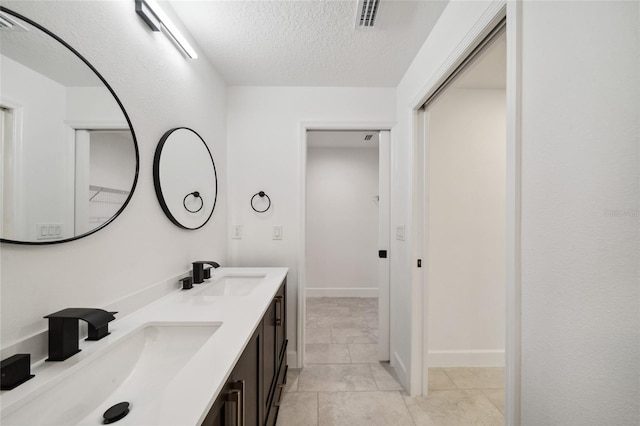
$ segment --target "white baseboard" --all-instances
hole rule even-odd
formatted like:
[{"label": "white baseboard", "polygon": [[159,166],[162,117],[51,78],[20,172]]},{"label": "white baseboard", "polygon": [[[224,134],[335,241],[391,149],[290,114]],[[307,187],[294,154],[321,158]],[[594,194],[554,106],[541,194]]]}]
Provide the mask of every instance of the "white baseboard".
[{"label": "white baseboard", "polygon": [[428,367],[503,367],[505,364],[505,354],[504,350],[474,350],[452,351],[434,351],[428,351],[427,363]]},{"label": "white baseboard", "polygon": [[305,291],[306,297],[364,297],[362,298],[378,297],[378,288],[306,288]]}]

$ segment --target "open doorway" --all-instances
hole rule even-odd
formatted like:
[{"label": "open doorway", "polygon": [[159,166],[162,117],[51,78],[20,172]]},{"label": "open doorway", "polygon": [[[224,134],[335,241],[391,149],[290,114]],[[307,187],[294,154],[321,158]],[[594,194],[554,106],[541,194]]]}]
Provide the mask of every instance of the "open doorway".
[{"label": "open doorway", "polygon": [[425,138],[424,168],[425,172],[424,205],[425,303],[423,360],[427,386],[422,393],[436,396],[443,392],[451,398],[464,394],[470,404],[486,408],[485,413],[469,411],[464,413],[464,421],[472,422],[479,416],[491,416],[498,424],[504,421],[505,312],[506,308],[505,273],[506,269],[506,137],[506,40],[504,26],[499,26],[440,92],[426,103],[421,112]]},{"label": "open doorway", "polygon": [[135,167],[135,156],[133,140],[131,133],[128,129],[75,129],[75,200],[74,204],[75,230],[75,235],[81,235],[103,225],[120,210],[130,195],[130,182],[134,179]]},{"label": "open doorway", "polygon": [[304,364],[357,364],[376,363],[389,360],[389,270],[387,257],[389,220],[389,131],[341,130],[311,130],[306,133],[305,244],[304,352]]}]

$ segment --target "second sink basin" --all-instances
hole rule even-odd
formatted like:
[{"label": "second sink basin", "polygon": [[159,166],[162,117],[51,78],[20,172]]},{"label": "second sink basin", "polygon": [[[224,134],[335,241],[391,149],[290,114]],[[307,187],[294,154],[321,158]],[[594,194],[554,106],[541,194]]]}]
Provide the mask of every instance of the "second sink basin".
[{"label": "second sink basin", "polygon": [[252,293],[264,279],[266,275],[227,275],[218,278],[210,284],[205,284],[206,288],[196,294],[200,296],[246,296]]},{"label": "second sink basin", "polygon": [[204,344],[221,327],[220,323],[162,323],[147,325],[112,345],[96,357],[79,363],[78,368],[48,389],[32,399],[16,411],[2,417],[2,425],[49,425],[102,424],[102,413],[114,404],[125,401],[131,403],[131,413],[122,420],[122,424],[140,424],[136,419],[136,412],[145,411],[160,399],[167,385]]}]

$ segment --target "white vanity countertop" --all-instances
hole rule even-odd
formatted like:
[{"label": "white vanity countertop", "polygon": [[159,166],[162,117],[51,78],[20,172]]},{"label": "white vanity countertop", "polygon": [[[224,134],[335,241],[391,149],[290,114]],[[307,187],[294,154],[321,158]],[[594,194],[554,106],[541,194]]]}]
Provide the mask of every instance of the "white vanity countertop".
[{"label": "white vanity countertop", "polygon": [[[117,425],[200,425],[220,392],[225,382],[288,272],[288,268],[217,268],[210,279],[188,291],[179,290],[123,318],[110,323],[110,335],[99,341],[80,341],[81,352],[62,362],[42,362],[35,365],[32,372],[36,377],[10,391],[2,391],[0,398],[3,417],[15,411],[44,392],[55,392],[56,384],[92,359],[97,357],[112,345],[144,326],[155,323],[220,323],[220,327],[184,366],[178,375],[174,377],[159,398],[151,403],[138,404],[132,399],[130,414],[118,421]],[[213,296],[201,295],[220,277],[234,275],[265,275],[264,280],[247,296]],[[101,424],[101,418],[96,418],[96,425]],[[86,383],[88,389],[92,383]]]}]

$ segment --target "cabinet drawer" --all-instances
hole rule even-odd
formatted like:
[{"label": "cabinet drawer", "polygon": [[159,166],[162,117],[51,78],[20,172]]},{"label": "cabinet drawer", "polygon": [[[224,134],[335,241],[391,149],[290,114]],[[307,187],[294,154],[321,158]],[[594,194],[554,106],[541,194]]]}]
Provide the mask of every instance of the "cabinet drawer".
[{"label": "cabinet drawer", "polygon": [[288,370],[288,365],[286,365],[286,356],[285,356],[280,366],[274,394],[273,399],[270,405],[266,425],[269,426],[274,426],[276,422],[279,409],[283,396],[286,379],[286,374]]},{"label": "cabinet drawer", "polygon": [[283,365],[286,369],[286,349],[288,341],[286,339],[281,349],[278,357],[277,374],[274,373],[272,382],[269,385],[269,390],[267,402],[267,411],[271,405],[273,399],[277,399],[275,393],[278,389],[278,385],[284,383],[283,380],[287,380],[282,377],[281,378]]}]

